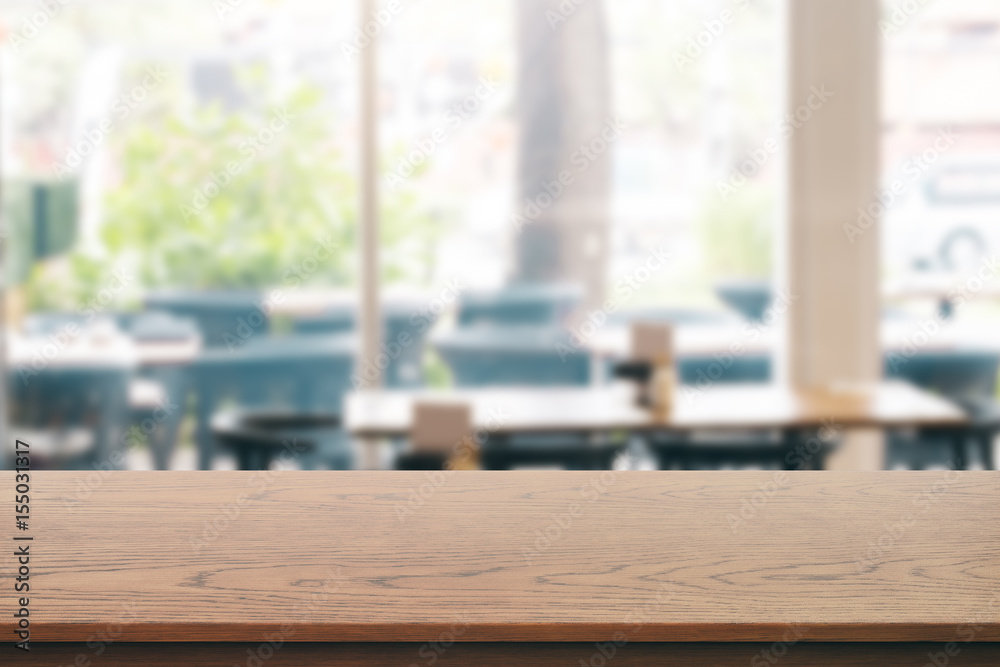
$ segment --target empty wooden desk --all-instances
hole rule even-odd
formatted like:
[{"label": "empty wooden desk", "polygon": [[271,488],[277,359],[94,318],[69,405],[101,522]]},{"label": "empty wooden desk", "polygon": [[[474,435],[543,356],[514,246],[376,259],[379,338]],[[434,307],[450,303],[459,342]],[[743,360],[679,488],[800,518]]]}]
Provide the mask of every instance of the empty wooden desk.
[{"label": "empty wooden desk", "polygon": [[[15,534],[13,516],[5,521],[4,540],[30,534],[30,655],[2,645],[3,664],[198,665],[661,665],[746,665],[761,656],[781,656],[781,665],[923,665],[928,653],[949,655],[949,665],[1000,665],[1000,603],[1000,474],[953,472],[891,473],[632,473],[607,471],[551,473],[230,473],[111,473],[69,512],[62,499],[77,492],[78,472],[32,472],[31,530]],[[7,592],[0,630],[14,638],[14,596]],[[14,473],[4,471],[0,488],[8,499],[14,495]],[[4,579],[10,586],[14,564],[7,558]]]}]

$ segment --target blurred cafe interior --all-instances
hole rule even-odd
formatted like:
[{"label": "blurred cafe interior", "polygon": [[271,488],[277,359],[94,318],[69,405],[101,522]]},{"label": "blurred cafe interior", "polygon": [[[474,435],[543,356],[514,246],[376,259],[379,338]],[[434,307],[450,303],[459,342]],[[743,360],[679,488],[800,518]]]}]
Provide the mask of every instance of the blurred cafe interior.
[{"label": "blurred cafe interior", "polygon": [[1000,23],[1000,3],[984,0],[938,2],[774,0],[150,0],[0,1],[0,246],[2,253],[3,469],[14,466],[14,439],[30,441],[35,468],[75,470],[627,470],[867,470],[996,469],[1000,356]]}]

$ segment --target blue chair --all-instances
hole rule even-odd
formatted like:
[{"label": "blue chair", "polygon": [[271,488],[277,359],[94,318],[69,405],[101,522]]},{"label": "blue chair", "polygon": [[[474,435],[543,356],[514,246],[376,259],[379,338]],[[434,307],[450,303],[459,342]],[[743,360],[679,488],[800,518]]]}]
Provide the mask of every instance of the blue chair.
[{"label": "blue chair", "polygon": [[919,469],[928,467],[953,465],[967,467],[966,445],[972,440],[985,467],[993,468],[992,439],[1000,424],[995,399],[998,371],[1000,367],[1000,353],[987,350],[959,349],[944,351],[921,351],[909,357],[890,352],[884,358],[886,377],[905,380],[919,387],[939,394],[954,401],[965,408],[973,422],[971,428],[960,434],[949,430],[921,429],[915,439],[893,435],[889,441],[889,467],[902,466]]},{"label": "blue chair", "polygon": [[[163,396],[172,404],[179,404],[181,408],[170,412],[165,419],[160,405],[143,400],[130,402],[130,410],[119,425],[123,428],[142,427],[143,437],[147,439],[157,469],[166,469],[171,454],[175,447],[189,385],[188,378],[182,367],[175,365],[156,365],[147,367],[139,367],[129,381],[130,396],[154,393]],[[193,320],[176,317],[166,312],[104,312],[92,318],[78,313],[54,312],[43,312],[30,314],[25,320],[24,329],[30,336],[45,337],[67,330],[70,324],[82,329],[94,322],[109,322],[138,343],[188,340],[200,336],[198,326]],[[140,387],[147,389],[151,382],[157,386],[151,391],[134,391]],[[149,424],[154,424],[155,428],[150,432]]]},{"label": "blue chair", "polygon": [[578,306],[582,298],[582,290],[577,286],[537,284],[515,284],[499,290],[487,291],[464,291],[460,297],[457,318],[458,326],[462,328],[488,326],[552,326],[564,323],[566,319]]},{"label": "blue chair", "polygon": [[[206,348],[192,368],[197,394],[197,437],[200,465],[203,469],[210,469],[215,450],[215,440],[211,432],[211,417],[228,401],[245,412],[314,414],[341,416],[343,395],[352,388],[356,341],[352,334],[334,335],[299,335],[252,338],[243,346],[231,351],[225,348]],[[341,459],[346,440],[330,444],[328,451],[321,448],[316,455]],[[302,462],[306,468],[316,462],[305,457]]]},{"label": "blue chair", "polygon": [[312,315],[296,316],[291,317],[292,331],[296,334],[304,334],[309,335],[350,333],[356,330],[357,315],[356,308],[352,306],[342,306],[340,307],[331,307],[320,313]]},{"label": "blue chair", "polygon": [[[132,404],[131,424],[142,425],[144,434],[148,424],[155,424],[154,430],[147,434],[155,467],[159,470],[167,469],[177,443],[180,426],[183,421],[188,396],[192,388],[191,376],[185,364],[151,364],[138,368],[139,378],[156,384],[168,404],[177,407],[164,415],[162,406],[155,404]],[[198,324],[192,319],[178,317],[165,312],[151,311],[119,315],[119,323],[136,343],[189,341],[201,336]]]},{"label": "blue chair", "polygon": [[915,385],[953,399],[978,396],[993,397],[996,391],[998,367],[1000,369],[1000,352],[961,349],[944,351],[921,351],[910,357],[891,352],[885,355],[884,370],[886,377],[905,380]]},{"label": "blue chair", "polygon": [[[456,387],[511,386],[584,386],[590,382],[591,357],[586,351],[574,348],[568,331],[558,327],[524,326],[478,326],[458,329],[433,337],[432,346],[450,368]],[[503,470],[526,465],[557,464],[570,469],[608,468],[616,450],[613,446],[594,447],[587,439],[571,433],[527,435],[503,439],[494,437],[483,449],[482,460],[485,469]]]},{"label": "blue chair", "polygon": [[103,365],[73,366],[52,364],[25,380],[15,367],[8,369],[8,393],[9,421],[16,436],[23,429],[42,430],[56,433],[73,427],[88,429],[93,435],[93,446],[90,451],[65,458],[56,453],[52,460],[44,463],[41,456],[33,456],[32,461],[35,466],[74,469],[85,469],[97,465],[104,467],[119,467],[119,456],[126,448],[124,427],[129,417],[128,391],[132,368],[122,365]]},{"label": "blue chair", "polygon": [[[391,388],[417,387],[423,385],[423,357],[428,333],[436,322],[438,316],[425,309],[421,311],[421,304],[414,302],[390,302],[383,303],[383,315],[382,328],[384,345],[389,354],[390,363],[381,373],[382,385]],[[316,315],[292,317],[292,329],[294,333],[308,335],[333,335],[355,332],[357,328],[357,308],[351,304],[331,307]]]},{"label": "blue chair", "polygon": [[716,295],[725,303],[749,321],[760,321],[771,304],[773,297],[773,289],[770,283],[764,280],[748,280],[723,281],[716,285]]},{"label": "blue chair", "polygon": [[241,344],[248,331],[254,336],[269,333],[270,321],[265,311],[269,309],[263,302],[264,296],[257,291],[241,290],[195,291],[189,289],[172,291],[152,292],[146,295],[145,306],[148,311],[160,311],[196,322],[201,332],[205,347],[230,347]]},{"label": "blue chair", "polygon": [[560,328],[552,327],[523,326],[519,327],[481,327],[456,329],[434,337],[431,344],[450,368],[456,387],[509,386],[523,385],[540,386],[581,386],[589,383],[591,358],[588,352],[574,347],[569,333]]},{"label": "blue chair", "polygon": [[616,312],[609,317],[609,325],[616,326],[627,326],[634,322],[668,323],[678,325],[702,325],[739,326],[744,320],[725,311],[694,308],[674,308],[648,307],[643,308],[623,310]]},{"label": "blue chair", "polygon": [[200,335],[200,330],[197,322],[191,318],[179,317],[167,312],[157,311],[146,311],[123,315],[119,315],[119,321],[123,329],[132,338],[138,342],[157,341],[180,341],[189,340]]},{"label": "blue chair", "polygon": [[752,354],[748,353],[725,358],[721,360],[712,356],[682,356],[677,360],[679,379],[684,384],[698,385],[708,383],[714,384],[735,383],[768,383],[772,376],[772,362],[769,354]]}]

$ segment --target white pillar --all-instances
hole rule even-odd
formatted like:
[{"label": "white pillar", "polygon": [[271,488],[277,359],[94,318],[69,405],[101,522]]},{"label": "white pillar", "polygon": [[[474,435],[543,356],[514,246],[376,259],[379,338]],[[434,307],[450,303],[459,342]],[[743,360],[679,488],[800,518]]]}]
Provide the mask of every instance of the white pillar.
[{"label": "white pillar", "polygon": [[[846,226],[857,225],[859,209],[869,207],[879,186],[880,152],[880,35],[878,29],[880,3],[873,0],[788,0],[789,73],[786,112],[797,117],[789,143],[787,218],[784,256],[784,287],[794,299],[787,319],[787,348],[779,370],[793,386],[808,387],[875,381],[881,378],[879,248],[878,221],[860,237],[847,232]],[[853,437],[860,456],[851,467],[877,467],[881,465],[881,440],[864,437],[865,445]]]}]

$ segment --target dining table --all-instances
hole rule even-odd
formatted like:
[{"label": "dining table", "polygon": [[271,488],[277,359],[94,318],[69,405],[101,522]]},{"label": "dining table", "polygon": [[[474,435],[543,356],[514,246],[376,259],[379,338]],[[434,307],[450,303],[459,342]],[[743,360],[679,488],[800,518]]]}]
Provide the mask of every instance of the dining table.
[{"label": "dining table", "polygon": [[642,435],[753,432],[779,432],[783,459],[794,468],[822,466],[836,439],[848,429],[871,428],[887,430],[920,428],[936,432],[949,441],[959,455],[970,422],[965,412],[951,401],[899,380],[799,389],[783,383],[692,385],[677,386],[670,408],[663,412],[638,404],[636,385],[622,381],[595,387],[502,387],[450,389],[366,390],[349,393],[345,398],[344,423],[349,433],[366,442],[376,442],[380,438],[406,438],[411,433],[415,404],[431,402],[470,405],[472,429],[494,446],[503,446],[509,438],[522,435],[563,434],[586,436],[624,432]]},{"label": "dining table", "polygon": [[495,434],[683,430],[745,430],[838,427],[849,428],[960,427],[968,421],[962,409],[949,401],[900,380],[829,387],[799,388],[777,383],[678,387],[669,410],[660,411],[638,404],[636,386],[622,382],[600,387],[503,387],[451,389],[363,390],[349,393],[345,399],[345,427],[357,437],[388,437],[408,435],[412,424],[414,404],[420,401],[466,403],[472,406],[473,427],[486,429]]}]

